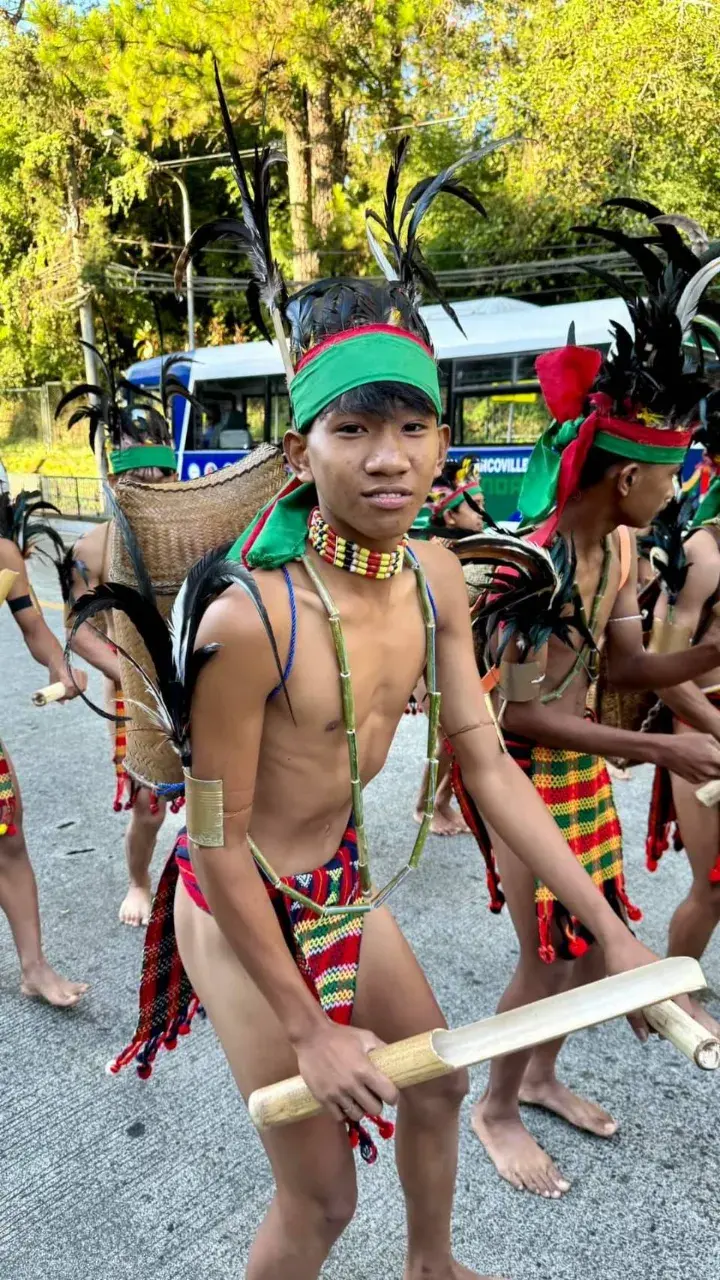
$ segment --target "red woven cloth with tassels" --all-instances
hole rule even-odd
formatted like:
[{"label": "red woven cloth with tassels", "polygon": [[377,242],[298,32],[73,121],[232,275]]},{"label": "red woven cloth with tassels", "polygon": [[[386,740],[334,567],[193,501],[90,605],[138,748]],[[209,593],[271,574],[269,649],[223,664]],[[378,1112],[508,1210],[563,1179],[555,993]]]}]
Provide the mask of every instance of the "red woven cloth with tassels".
[{"label": "red woven cloth with tassels", "polygon": [[[210,910],[195,875],[189,853],[186,830],[182,830],[163,872],[154,900],[146,937],[141,981],[139,1021],[132,1041],[107,1068],[113,1075],[134,1061],[140,1078],[149,1078],[159,1049],[175,1049],[178,1037],[189,1033],[193,1018],[201,1009],[179,955],[174,926],[174,898],[179,875],[193,902],[205,912]],[[290,900],[268,882],[264,881],[283,933],[305,982],[330,1019],[346,1026],[351,1022],[363,927],[362,915],[321,917],[314,911]],[[354,825],[351,820],[335,857],[325,866],[308,873],[285,878],[285,882],[318,902],[347,905],[357,900],[360,890]],[[365,1124],[347,1122],[349,1140],[367,1163],[375,1163],[378,1150]],[[395,1126],[381,1117],[367,1116],[377,1128],[380,1138],[392,1138]]]},{"label": "red woven cloth with tassels", "polygon": [[2,742],[0,740],[0,836],[13,836],[17,834],[17,828],[15,823],[16,807],[16,798],[9,761],[5,753]]},{"label": "red woven cloth with tassels", "polygon": [[[655,872],[664,853],[672,845],[677,852],[685,848],[678,821],[673,799],[671,777],[667,769],[657,766],[654,774],[646,840],[646,867],[651,872]],[[720,846],[717,856],[708,876],[709,884],[720,884]],[[709,692],[706,696],[713,707],[720,710],[720,690]]]}]

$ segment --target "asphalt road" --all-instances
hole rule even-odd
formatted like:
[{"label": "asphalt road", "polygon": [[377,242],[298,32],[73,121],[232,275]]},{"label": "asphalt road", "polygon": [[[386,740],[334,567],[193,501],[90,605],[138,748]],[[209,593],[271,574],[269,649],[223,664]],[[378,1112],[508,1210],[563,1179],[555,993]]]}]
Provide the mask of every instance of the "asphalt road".
[{"label": "asphalt road", "polygon": [[[132,1034],[142,937],[117,923],[117,908],[124,889],[121,817],[110,810],[112,775],[106,726],[81,704],[34,710],[29,695],[42,681],[6,608],[0,612],[0,729],[19,772],[27,813],[27,835],[39,883],[47,953],[58,967],[93,984],[84,1005],[69,1015],[26,1001],[18,993],[15,955],[6,923],[0,918],[0,1275],[5,1280],[132,1280],[141,1275],[171,1280],[241,1280],[250,1239],[270,1196],[270,1173],[209,1026],[199,1024],[174,1055],[166,1055],[149,1082],[105,1076],[104,1065]],[[563,1054],[564,1078],[615,1112],[621,1132],[608,1142],[574,1132],[557,1119],[532,1112],[528,1123],[574,1182],[564,1202],[542,1202],[500,1183],[464,1118],[454,1224],[457,1255],[468,1267],[518,1280],[584,1280],[587,1275],[628,1280],[709,1280],[720,1275],[718,1219],[718,1077],[702,1075],[665,1044],[636,1045],[624,1023],[576,1035]],[[422,868],[396,899],[396,912],[453,1026],[491,1013],[513,966],[516,944],[508,918],[489,916],[478,854],[469,838],[430,840]],[[331,1280],[376,1280],[403,1275],[404,1213],[390,1148],[384,1146],[376,1167],[360,1169],[360,1211],[323,1272]],[[662,952],[668,919],[688,879],[683,856],[669,854],[655,878],[644,872],[642,852],[650,773],[642,769],[616,790],[625,829],[630,893],[646,909],[640,935]],[[424,724],[408,719],[401,726],[387,769],[368,795],[369,828],[379,869],[396,868],[413,838],[411,807],[420,769]],[[716,938],[705,960],[708,982],[720,990],[720,946]],[[40,599],[58,603],[58,591],[46,571],[34,574]],[[62,615],[58,608],[46,610],[49,622],[59,633]],[[157,863],[172,843],[170,829],[162,834]],[[485,1072],[473,1075],[473,1094],[482,1090]]]}]

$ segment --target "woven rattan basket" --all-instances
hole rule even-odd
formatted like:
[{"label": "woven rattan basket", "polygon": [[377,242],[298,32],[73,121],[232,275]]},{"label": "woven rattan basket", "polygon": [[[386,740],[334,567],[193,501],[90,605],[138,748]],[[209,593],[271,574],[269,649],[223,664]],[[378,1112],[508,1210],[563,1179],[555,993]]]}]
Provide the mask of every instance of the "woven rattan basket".
[{"label": "woven rattan basket", "polygon": [[[193,481],[156,484],[125,478],[115,488],[115,498],[135,534],[156,593],[157,605],[164,617],[168,617],[178,591],[193,563],[213,548],[237,537],[284,483],[285,473],[281,452],[270,445],[260,445],[241,462]],[[178,755],[140,707],[153,705],[143,681],[132,665],[120,654],[121,680],[128,713],[126,768],[135,779],[152,787],[182,782],[182,771]],[[113,614],[113,632],[118,643],[147,671],[153,671],[148,654],[135,628],[122,613]],[[117,528],[112,529],[110,581],[136,586],[135,577],[127,551]]]}]

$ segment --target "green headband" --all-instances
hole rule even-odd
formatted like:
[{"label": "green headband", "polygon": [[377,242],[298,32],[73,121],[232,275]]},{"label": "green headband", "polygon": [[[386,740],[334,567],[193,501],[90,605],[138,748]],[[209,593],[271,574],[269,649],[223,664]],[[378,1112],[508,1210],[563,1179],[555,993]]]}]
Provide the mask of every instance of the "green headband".
[{"label": "green headband", "polygon": [[171,446],[147,444],[134,446],[111,452],[109,460],[112,473],[116,474],[149,467],[154,467],[176,471],[177,467],[175,451]]},{"label": "green headband", "polygon": [[439,418],[443,415],[437,367],[433,356],[421,342],[405,332],[379,326],[369,326],[364,330],[352,330],[349,337],[342,335],[317,349],[300,368],[290,384],[289,392],[296,428],[302,432],[309,429],[316,417],[333,401],[346,392],[367,384],[387,381],[404,383],[424,392],[432,403]]},{"label": "green headband", "polygon": [[449,498],[445,501],[440,497],[434,505],[439,513],[456,509],[464,502],[467,496],[475,498],[483,496],[482,488],[480,483],[471,483],[463,486]]}]

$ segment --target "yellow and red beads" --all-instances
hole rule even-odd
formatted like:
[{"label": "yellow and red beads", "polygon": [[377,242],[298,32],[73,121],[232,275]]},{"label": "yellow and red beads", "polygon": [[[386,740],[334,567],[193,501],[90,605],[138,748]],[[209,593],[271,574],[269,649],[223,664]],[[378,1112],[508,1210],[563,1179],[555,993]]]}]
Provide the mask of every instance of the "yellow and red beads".
[{"label": "yellow and red beads", "polygon": [[320,557],[328,563],[351,572],[381,580],[389,579],[402,571],[407,537],[391,552],[382,552],[372,551],[337,535],[323,518],[317,506],[311,514],[308,529],[308,538],[311,545]]}]

